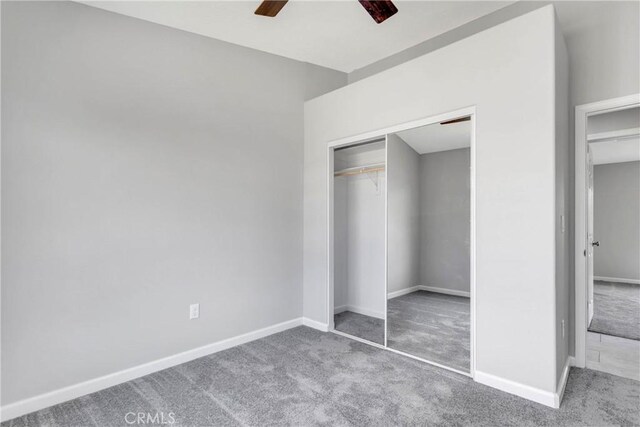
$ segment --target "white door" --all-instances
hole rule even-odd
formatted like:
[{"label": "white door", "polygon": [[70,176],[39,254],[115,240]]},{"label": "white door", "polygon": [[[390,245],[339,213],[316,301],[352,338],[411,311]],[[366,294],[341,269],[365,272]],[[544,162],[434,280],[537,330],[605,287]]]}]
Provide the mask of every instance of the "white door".
[{"label": "white door", "polygon": [[589,146],[587,143],[587,180],[588,184],[587,199],[587,246],[586,250],[587,276],[588,315],[587,327],[589,326],[592,320],[594,312],[594,266],[593,223],[594,225],[593,216],[593,181],[593,163],[592,154]]}]

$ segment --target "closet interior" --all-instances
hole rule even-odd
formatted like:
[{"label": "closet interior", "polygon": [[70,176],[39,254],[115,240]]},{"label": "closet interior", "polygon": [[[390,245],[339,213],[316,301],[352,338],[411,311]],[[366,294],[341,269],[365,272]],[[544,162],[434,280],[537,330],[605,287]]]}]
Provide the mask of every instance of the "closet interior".
[{"label": "closet interior", "polygon": [[334,326],[335,330],[382,345],[385,341],[385,322],[386,262],[385,258],[386,184],[386,142],[382,139],[341,148],[334,150]]},{"label": "closet interior", "polygon": [[464,373],[471,373],[471,175],[471,157],[472,123],[470,115],[385,135],[381,140],[342,147],[334,149],[333,182],[333,286],[334,330],[434,364]]}]

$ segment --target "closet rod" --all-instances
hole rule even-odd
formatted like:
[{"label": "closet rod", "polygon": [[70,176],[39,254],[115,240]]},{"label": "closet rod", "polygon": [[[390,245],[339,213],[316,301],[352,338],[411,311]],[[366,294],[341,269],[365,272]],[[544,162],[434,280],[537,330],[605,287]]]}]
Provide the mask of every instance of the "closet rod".
[{"label": "closet rod", "polygon": [[385,166],[384,162],[379,164],[376,164],[364,166],[348,168],[335,172],[333,176],[351,176],[369,173],[380,172],[385,170]]}]

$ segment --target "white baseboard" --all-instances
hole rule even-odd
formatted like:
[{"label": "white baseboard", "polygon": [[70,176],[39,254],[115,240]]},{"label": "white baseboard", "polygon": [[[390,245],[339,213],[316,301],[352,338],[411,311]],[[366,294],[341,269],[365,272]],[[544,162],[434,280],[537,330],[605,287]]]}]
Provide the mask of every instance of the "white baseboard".
[{"label": "white baseboard", "polygon": [[594,280],[612,282],[621,283],[640,284],[640,280],[636,279],[632,279],[620,278],[610,277],[594,276]]},{"label": "white baseboard", "polygon": [[350,305],[339,306],[334,308],[334,315],[346,311],[348,311],[364,315],[381,319],[384,319],[385,317],[384,313],[372,310],[367,308]]},{"label": "white baseboard", "polygon": [[470,292],[455,290],[439,287],[419,285],[408,288],[405,288],[400,290],[388,293],[387,298],[391,299],[414,292],[420,290],[428,291],[432,292],[445,294],[450,295],[466,297],[470,298]]},{"label": "white baseboard", "polygon": [[470,292],[463,291],[444,288],[431,286],[425,286],[421,285],[418,289],[422,290],[451,295],[465,297],[470,298]]},{"label": "white baseboard", "polygon": [[560,399],[557,392],[547,391],[523,384],[510,380],[476,370],[474,376],[474,380],[480,383],[497,389],[553,408],[558,408]]},{"label": "white baseboard", "polygon": [[414,287],[405,288],[397,291],[389,292],[387,296],[388,299],[392,299],[401,296],[420,290],[421,286],[412,286]]},{"label": "white baseboard", "polygon": [[557,389],[555,394],[554,407],[559,408],[561,404],[565,390],[569,374],[572,364],[572,356],[568,356],[564,366],[563,371],[558,383]]},{"label": "white baseboard", "polygon": [[297,318],[247,333],[183,352],[120,371],[36,396],[0,407],[0,421],[5,421],[98,391],[165,369],[205,356],[299,326],[303,324],[304,318]]},{"label": "white baseboard", "polygon": [[328,332],[329,329],[328,324],[320,322],[307,318],[303,318],[301,323],[305,326],[324,332]]}]

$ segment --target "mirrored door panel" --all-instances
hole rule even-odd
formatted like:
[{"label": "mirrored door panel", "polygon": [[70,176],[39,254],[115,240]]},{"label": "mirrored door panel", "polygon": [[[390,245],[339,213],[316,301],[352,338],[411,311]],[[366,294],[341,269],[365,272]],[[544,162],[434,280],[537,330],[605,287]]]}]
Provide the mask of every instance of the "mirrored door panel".
[{"label": "mirrored door panel", "polygon": [[372,142],[336,149],[334,153],[333,241],[334,255],[334,329],[341,332],[375,343],[384,345],[385,337],[385,301],[386,277],[385,273],[386,171],[386,151],[384,139]]},{"label": "mirrored door panel", "polygon": [[466,372],[470,372],[470,159],[471,127],[468,117],[408,130],[387,136],[388,186],[388,261],[387,346],[423,359]]}]

